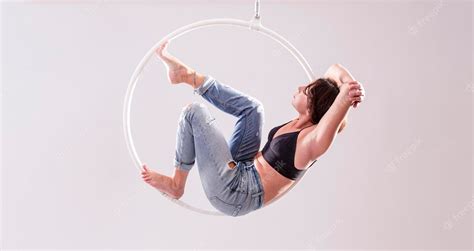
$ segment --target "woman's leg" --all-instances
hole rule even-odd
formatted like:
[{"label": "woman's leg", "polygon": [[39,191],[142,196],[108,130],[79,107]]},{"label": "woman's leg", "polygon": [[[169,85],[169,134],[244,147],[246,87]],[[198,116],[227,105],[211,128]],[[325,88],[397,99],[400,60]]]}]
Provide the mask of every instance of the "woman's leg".
[{"label": "woman's leg", "polygon": [[213,206],[224,214],[234,216],[238,216],[246,214],[260,207],[262,190],[254,190],[255,185],[257,181],[254,172],[253,166],[246,166],[239,163],[240,167],[233,169],[229,169],[226,164],[232,157],[226,141],[224,137],[215,124],[215,119],[204,104],[198,103],[192,103],[184,108],[181,114],[179,122],[176,140],[176,151],[174,163],[177,169],[187,172],[192,169],[194,163],[197,163],[202,185],[206,195]]},{"label": "woman's leg", "polygon": [[174,161],[174,165],[177,169],[189,172],[193,167],[195,163],[197,163],[200,176],[205,193],[209,197],[221,191],[225,185],[227,179],[226,172],[228,168],[226,164],[232,160],[231,154],[224,136],[215,124],[215,119],[204,104],[198,103],[193,103],[183,108],[179,121],[176,139],[176,144]]},{"label": "woman's leg", "polygon": [[256,99],[218,81],[210,75],[204,77],[204,82],[194,89],[194,93],[198,94],[222,111],[237,117],[237,121],[234,128],[233,132],[228,144],[234,161],[252,161],[259,150],[261,142],[261,136],[264,119],[264,109],[262,103]]},{"label": "woman's leg", "polygon": [[165,43],[156,50],[158,55],[168,67],[168,75],[171,83],[186,83],[193,87],[194,91],[219,109],[238,118],[234,128],[234,130],[228,143],[234,161],[252,161],[259,150],[261,142],[261,134],[264,121],[264,111],[262,103],[256,99],[218,81],[211,76],[206,76],[198,73],[193,69],[186,65],[166,51],[167,43]]}]

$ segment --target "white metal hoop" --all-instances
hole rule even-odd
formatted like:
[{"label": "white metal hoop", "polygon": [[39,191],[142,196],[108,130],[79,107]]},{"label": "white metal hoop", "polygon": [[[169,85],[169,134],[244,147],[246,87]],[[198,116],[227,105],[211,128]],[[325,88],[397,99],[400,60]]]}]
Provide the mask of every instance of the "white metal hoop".
[{"label": "white metal hoop", "polygon": [[[128,148],[136,167],[141,171],[142,169],[142,163],[136,151],[131,134],[130,123],[130,116],[131,104],[134,91],[139,78],[144,68],[158,47],[165,41],[171,41],[176,38],[191,31],[202,28],[219,25],[225,25],[242,27],[257,31],[266,35],[279,43],[293,55],[301,65],[310,81],[315,79],[311,68],[308,63],[298,50],[289,42],[277,33],[261,25],[260,18],[254,18],[252,20],[246,21],[235,19],[209,19],[196,22],[177,29],[163,38],[150,49],[137,66],[130,80],[126,94],[124,103],[123,118],[123,124],[126,142]],[[196,212],[203,214],[220,216],[225,214],[217,211],[211,211],[197,208],[186,203],[180,200],[173,199],[163,192],[161,192],[163,195],[179,205]],[[301,175],[296,182],[285,191],[286,194],[302,177],[304,175]]]}]

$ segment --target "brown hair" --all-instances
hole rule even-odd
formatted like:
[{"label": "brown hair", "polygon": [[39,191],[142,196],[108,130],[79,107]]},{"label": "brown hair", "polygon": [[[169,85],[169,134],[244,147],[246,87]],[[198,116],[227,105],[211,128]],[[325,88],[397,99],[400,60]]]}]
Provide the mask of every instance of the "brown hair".
[{"label": "brown hair", "polygon": [[[320,123],[319,122],[323,116],[329,109],[333,103],[340,91],[336,81],[332,79],[328,78],[319,78],[305,87],[304,92],[307,96],[307,102],[311,118],[311,122],[314,124]],[[337,133],[340,133],[345,127],[347,123],[346,118],[344,118],[340,125]]]}]

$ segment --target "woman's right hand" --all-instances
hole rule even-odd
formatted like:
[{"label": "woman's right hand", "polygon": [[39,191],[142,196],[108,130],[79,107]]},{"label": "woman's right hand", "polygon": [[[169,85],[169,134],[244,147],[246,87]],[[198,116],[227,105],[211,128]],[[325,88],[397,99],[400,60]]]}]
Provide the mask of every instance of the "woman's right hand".
[{"label": "woman's right hand", "polygon": [[351,82],[343,83],[340,87],[340,91],[343,95],[345,103],[346,102],[355,108],[364,100],[365,96],[365,91],[361,83],[357,81],[349,81]]}]

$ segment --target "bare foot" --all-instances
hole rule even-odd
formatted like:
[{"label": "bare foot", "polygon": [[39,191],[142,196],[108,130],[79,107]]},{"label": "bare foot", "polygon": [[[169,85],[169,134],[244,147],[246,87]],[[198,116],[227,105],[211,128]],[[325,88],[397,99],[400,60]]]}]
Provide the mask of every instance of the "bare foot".
[{"label": "bare foot", "polygon": [[167,50],[168,41],[166,41],[157,48],[156,53],[162,60],[166,65],[168,69],[168,78],[171,84],[186,83],[193,85],[189,81],[192,75],[195,71],[183,63],[178,59],[169,53]]},{"label": "bare foot", "polygon": [[154,187],[160,190],[161,190],[162,186],[160,186],[160,175],[156,172],[147,168],[145,164],[144,166],[145,171],[142,171],[142,177],[145,182]]},{"label": "bare foot", "polygon": [[178,190],[175,188],[174,183],[172,178],[161,174],[148,168],[146,164],[144,164],[143,167],[144,169],[141,174],[144,181],[153,187],[167,194],[173,198],[178,199],[182,196],[184,191]]}]

